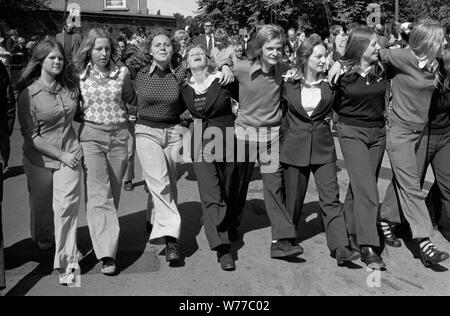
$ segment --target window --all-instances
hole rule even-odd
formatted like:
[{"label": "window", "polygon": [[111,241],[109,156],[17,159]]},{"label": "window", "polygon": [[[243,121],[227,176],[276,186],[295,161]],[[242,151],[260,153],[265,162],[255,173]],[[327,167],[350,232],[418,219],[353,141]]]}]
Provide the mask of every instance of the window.
[{"label": "window", "polygon": [[116,9],[127,8],[126,0],[105,0],[105,8],[108,9]]}]

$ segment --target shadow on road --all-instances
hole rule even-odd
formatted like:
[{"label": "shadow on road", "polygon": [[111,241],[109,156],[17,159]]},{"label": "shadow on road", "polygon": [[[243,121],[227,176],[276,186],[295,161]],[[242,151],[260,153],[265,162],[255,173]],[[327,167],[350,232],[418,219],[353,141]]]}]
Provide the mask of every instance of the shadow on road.
[{"label": "shadow on road", "polygon": [[38,266],[20,280],[18,284],[11,289],[5,296],[24,296],[44,277],[52,273],[54,254],[54,250],[48,251],[42,251],[38,249],[35,243],[32,239],[25,239],[5,249],[5,254],[6,270],[12,270],[20,267],[30,262],[34,262],[38,263]]}]

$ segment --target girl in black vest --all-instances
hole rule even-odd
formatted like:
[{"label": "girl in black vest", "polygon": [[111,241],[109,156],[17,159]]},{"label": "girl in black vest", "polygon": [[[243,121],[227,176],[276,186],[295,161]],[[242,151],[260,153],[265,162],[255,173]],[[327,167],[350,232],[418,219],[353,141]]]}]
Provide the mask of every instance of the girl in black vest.
[{"label": "girl in black vest", "polygon": [[281,151],[280,160],[283,164],[286,195],[286,206],[293,216],[294,224],[298,227],[311,171],[315,178],[325,225],[327,236],[328,247],[336,257],[338,265],[358,259],[360,254],[347,248],[349,244],[343,213],[342,205],[339,199],[339,188],[337,178],[336,155],[333,137],[329,123],[330,115],[334,99],[334,93],[322,75],[326,61],[326,47],[320,39],[308,38],[299,48],[297,52],[297,68],[303,73],[302,80],[291,83],[286,83],[283,89],[283,100],[287,108],[287,112],[283,124],[285,135]]}]

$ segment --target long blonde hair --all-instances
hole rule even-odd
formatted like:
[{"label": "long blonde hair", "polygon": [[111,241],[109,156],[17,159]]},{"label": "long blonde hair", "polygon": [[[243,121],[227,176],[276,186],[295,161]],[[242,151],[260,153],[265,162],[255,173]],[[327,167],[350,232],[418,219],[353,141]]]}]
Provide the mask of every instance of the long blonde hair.
[{"label": "long blonde hair", "polygon": [[416,24],[411,32],[409,39],[409,43],[412,50],[417,56],[422,57],[426,56],[429,61],[433,60],[437,58],[442,48],[443,43],[444,39],[444,30],[442,25],[437,21],[429,19],[425,19],[420,21]]},{"label": "long blonde hair", "polygon": [[85,70],[91,59],[92,51],[95,45],[95,41],[100,38],[104,38],[109,40],[111,48],[111,52],[110,61],[117,58],[117,51],[115,42],[111,35],[103,29],[98,28],[94,28],[89,31],[87,37],[83,41],[80,47],[74,60],[74,64],[78,72],[82,72]]}]

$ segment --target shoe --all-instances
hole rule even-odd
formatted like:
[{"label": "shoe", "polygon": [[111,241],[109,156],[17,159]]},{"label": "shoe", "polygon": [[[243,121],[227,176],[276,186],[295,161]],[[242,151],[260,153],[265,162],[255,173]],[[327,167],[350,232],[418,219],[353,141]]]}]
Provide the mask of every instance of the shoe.
[{"label": "shoe", "polygon": [[220,265],[222,270],[227,271],[235,271],[236,269],[235,262],[231,254],[229,253],[228,253],[221,255],[218,261],[219,261]]},{"label": "shoe", "polygon": [[67,286],[71,285],[75,283],[75,277],[73,273],[69,272],[64,272],[66,273],[60,273],[59,276],[59,281],[60,285]]},{"label": "shoe", "polygon": [[356,240],[357,240],[355,235],[350,235],[349,238],[350,249],[353,251],[360,253],[360,247],[358,245]]},{"label": "shoe", "polygon": [[239,233],[235,227],[228,229],[228,236],[230,241],[235,242],[240,240],[241,238]]},{"label": "shoe", "polygon": [[116,274],[116,265],[114,259],[110,258],[105,258],[103,259],[102,260],[102,266],[101,271],[104,275],[108,276],[112,276]]},{"label": "shoe", "polygon": [[346,247],[341,247],[337,249],[336,250],[336,255],[337,265],[340,266],[345,265],[345,263],[352,262],[361,258],[361,256],[359,252],[351,250]]},{"label": "shoe", "polygon": [[55,245],[54,241],[38,241],[37,244],[39,249],[43,251],[47,251],[52,249]]},{"label": "shoe", "polygon": [[361,260],[370,268],[376,270],[381,270],[386,268],[386,264],[385,264],[380,256],[374,251],[372,247],[365,246],[367,247],[361,247],[360,251],[361,253]]},{"label": "shoe", "polygon": [[133,191],[133,186],[132,181],[126,181],[124,184],[124,191]]},{"label": "shoe", "polygon": [[420,249],[420,257],[423,264],[427,268],[437,264],[446,260],[447,260],[450,256],[447,252],[440,251],[433,245],[429,239],[424,241],[419,245]]},{"label": "shoe", "polygon": [[271,244],[271,257],[274,258],[289,258],[296,257],[302,254],[304,251],[302,247],[298,245],[294,245],[290,240],[281,240]]},{"label": "shoe", "polygon": [[170,242],[166,244],[165,254],[166,258],[166,262],[176,262],[180,260],[181,258],[178,243],[174,242]]},{"label": "shoe", "polygon": [[384,243],[389,246],[391,247],[398,248],[402,247],[402,242],[397,238],[393,232],[394,225],[386,221],[381,221],[381,223],[380,228],[383,234]]}]

